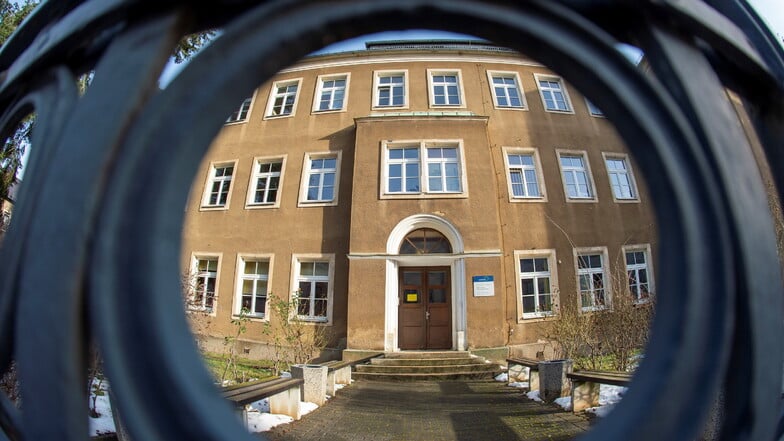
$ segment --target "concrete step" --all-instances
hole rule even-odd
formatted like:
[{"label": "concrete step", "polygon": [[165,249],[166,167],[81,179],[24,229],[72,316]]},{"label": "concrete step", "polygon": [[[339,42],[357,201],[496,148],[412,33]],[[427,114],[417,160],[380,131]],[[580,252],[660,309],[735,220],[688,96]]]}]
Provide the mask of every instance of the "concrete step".
[{"label": "concrete step", "polygon": [[478,364],[485,364],[484,359],[474,358],[383,358],[379,357],[371,360],[371,365],[396,366],[434,366],[455,365]]},{"label": "concrete step", "polygon": [[357,380],[378,381],[437,381],[460,380],[491,380],[501,372],[500,366],[494,363],[487,363],[484,358],[473,356],[468,352],[462,351],[405,351],[407,352],[389,353],[382,357],[372,359],[370,363],[355,366],[355,370],[352,374],[352,378]]},{"label": "concrete step", "polygon": [[371,365],[360,365],[356,366],[356,372],[379,373],[388,373],[392,374],[397,373],[439,373],[462,372],[492,372],[499,371],[498,365],[483,363],[474,363],[472,364],[431,365],[406,365],[402,366],[370,364]]},{"label": "concrete step", "polygon": [[472,358],[471,354],[466,351],[406,351],[402,352],[385,353],[384,358],[391,359],[429,359],[433,358],[444,359],[468,359]]},{"label": "concrete step", "polygon": [[454,381],[477,380],[486,380],[491,381],[499,372],[461,372],[439,373],[399,373],[395,374],[385,373],[356,372],[352,373],[352,379],[359,381],[398,381],[402,382],[425,381]]}]

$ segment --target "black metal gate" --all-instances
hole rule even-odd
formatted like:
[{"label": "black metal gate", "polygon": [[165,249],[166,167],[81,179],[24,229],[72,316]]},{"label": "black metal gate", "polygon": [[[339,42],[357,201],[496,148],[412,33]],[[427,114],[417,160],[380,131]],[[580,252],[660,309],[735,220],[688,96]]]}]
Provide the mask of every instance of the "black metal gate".
[{"label": "black metal gate", "polygon": [[[45,2],[0,50],[0,135],[3,139],[30,110],[38,114],[31,155],[10,228],[0,251],[0,372],[16,359],[22,384],[23,411],[0,396],[0,439],[73,440],[86,438],[84,370],[87,342],[97,339],[120,408],[134,440],[253,439],[235,422],[231,411],[217,396],[188,331],[179,296],[179,236],[188,189],[200,160],[228,114],[259,84],[283,68],[330,42],[375,31],[414,28],[466,31],[534,57],[567,78],[610,118],[636,158],[651,189],[661,237],[659,298],[651,343],[631,389],[611,419],[603,420],[584,439],[693,440],[717,391],[725,390],[724,439],[770,440],[779,437],[782,379],[782,282],[764,183],[724,88],[733,89],[746,104],[780,192],[784,191],[784,56],[780,45],[743,0],[594,0],[489,1],[467,0],[297,0],[189,2],[185,1],[65,0]],[[223,33],[161,91],[156,81],[175,44],[185,34],[214,27]],[[613,46],[618,41],[633,43],[645,51],[648,71],[632,66]],[[79,97],[75,77],[94,69],[94,80],[84,96]]]}]

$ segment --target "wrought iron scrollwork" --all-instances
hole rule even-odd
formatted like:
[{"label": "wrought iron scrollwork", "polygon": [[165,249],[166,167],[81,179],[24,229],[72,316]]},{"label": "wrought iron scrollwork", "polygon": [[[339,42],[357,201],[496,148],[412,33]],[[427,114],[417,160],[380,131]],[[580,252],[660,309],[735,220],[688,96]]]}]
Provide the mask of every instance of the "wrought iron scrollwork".
[{"label": "wrought iron scrollwork", "polygon": [[[196,350],[180,307],[178,267],[183,208],[197,165],[233,107],[254,88],[281,69],[330,42],[372,32],[404,28],[430,28],[474,34],[532,56],[557,71],[578,88],[612,120],[642,169],[651,189],[661,236],[659,298],[651,342],[632,388],[612,417],[598,424],[584,439],[694,439],[717,391],[726,391],[724,439],[776,439],[782,393],[782,280],[765,189],[747,138],[723,92],[729,86],[744,99],[780,192],[784,192],[784,58],[781,47],[743,0],[598,1],[354,0],[323,2],[310,0],[220,1],[199,6],[183,1],[88,0],[44,3],[0,51],[0,136],[5,137],[29,110],[37,113],[31,156],[8,233],[0,252],[0,372],[17,360],[24,404],[22,411],[0,396],[0,439],[85,439],[87,432],[83,376],[88,341],[97,340],[123,416],[134,439],[250,439],[218,396]],[[169,55],[182,35],[211,28],[223,30],[164,90],[156,82]],[[649,71],[630,64],[614,46],[619,41],[634,43],[646,53]],[[79,98],[75,77],[88,70],[94,71],[93,84]]]}]

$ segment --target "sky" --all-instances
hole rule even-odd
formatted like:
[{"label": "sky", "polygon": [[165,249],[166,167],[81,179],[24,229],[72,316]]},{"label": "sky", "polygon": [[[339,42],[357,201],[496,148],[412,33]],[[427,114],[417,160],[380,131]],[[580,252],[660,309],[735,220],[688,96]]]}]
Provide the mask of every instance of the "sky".
[{"label": "sky", "polygon": [[750,0],[749,2],[768,25],[779,37],[780,42],[784,35],[784,2],[781,0]]}]

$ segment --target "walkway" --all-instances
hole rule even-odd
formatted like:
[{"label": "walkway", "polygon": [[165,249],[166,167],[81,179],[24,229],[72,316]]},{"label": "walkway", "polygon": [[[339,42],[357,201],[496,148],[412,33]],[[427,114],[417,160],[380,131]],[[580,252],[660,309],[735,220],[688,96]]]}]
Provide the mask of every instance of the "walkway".
[{"label": "walkway", "polygon": [[520,390],[498,382],[441,382],[407,383],[356,382],[341,391],[325,405],[294,423],[279,426],[265,434],[270,441],[434,441],[569,440],[586,431],[590,425],[587,420],[552,406],[530,401]]}]

